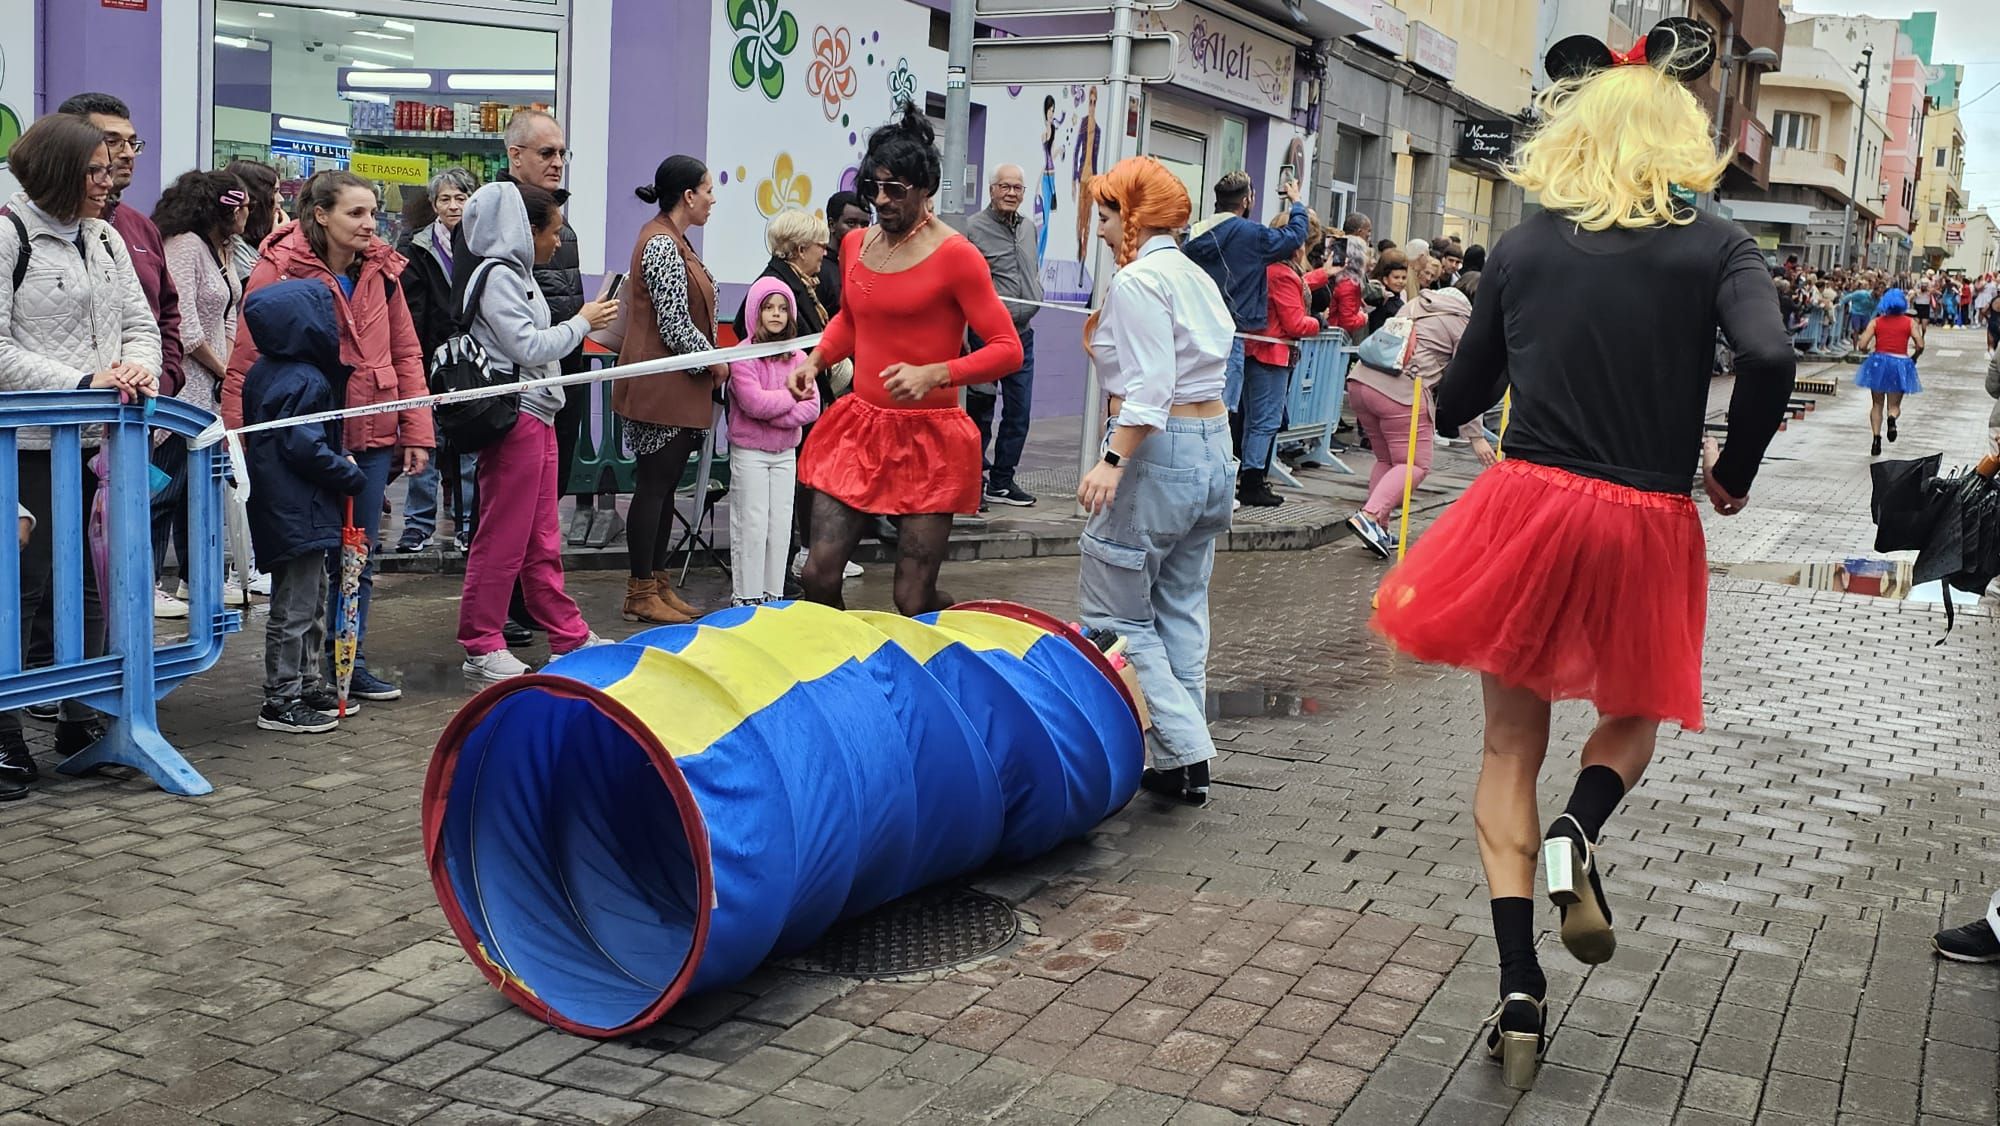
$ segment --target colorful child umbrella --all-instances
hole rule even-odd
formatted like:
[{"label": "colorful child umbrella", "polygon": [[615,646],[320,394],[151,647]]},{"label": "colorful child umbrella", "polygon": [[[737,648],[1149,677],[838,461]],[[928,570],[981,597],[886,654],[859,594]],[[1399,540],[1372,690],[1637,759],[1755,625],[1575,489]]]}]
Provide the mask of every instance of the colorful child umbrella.
[{"label": "colorful child umbrella", "polygon": [[350,683],[357,660],[360,629],[360,590],[362,574],[368,560],[370,545],[364,529],[355,526],[352,498],[347,501],[342,537],[338,612],[333,643],[335,685],[339,702],[338,715],[347,716]]}]

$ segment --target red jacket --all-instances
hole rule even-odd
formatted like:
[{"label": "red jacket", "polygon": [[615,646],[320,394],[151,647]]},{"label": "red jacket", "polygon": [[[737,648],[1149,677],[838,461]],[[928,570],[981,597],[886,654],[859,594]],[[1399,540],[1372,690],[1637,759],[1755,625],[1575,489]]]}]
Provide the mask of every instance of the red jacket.
[{"label": "red jacket", "polygon": [[[1267,266],[1267,322],[1258,335],[1295,339],[1316,335],[1323,329],[1320,322],[1309,314],[1307,303],[1307,282],[1284,261]],[[1272,366],[1288,366],[1292,361],[1291,348],[1287,344],[1250,341],[1246,343],[1246,356]]]},{"label": "red jacket", "polygon": [[[428,393],[422,350],[400,283],[407,261],[384,241],[374,240],[361,258],[361,267],[351,303],[342,293],[329,267],[314,253],[303,231],[293,222],[277,229],[264,243],[259,260],[245,285],[246,295],[267,284],[294,278],[320,280],[332,290],[340,332],[341,361],[353,369],[344,388],[344,407],[355,407],[420,397]],[[394,447],[435,448],[431,410],[417,409],[394,413],[354,416],[344,422],[344,445],[349,452]],[[259,357],[246,317],[241,323],[222,390],[222,414],[227,427],[243,426],[242,388],[245,375]]]}]

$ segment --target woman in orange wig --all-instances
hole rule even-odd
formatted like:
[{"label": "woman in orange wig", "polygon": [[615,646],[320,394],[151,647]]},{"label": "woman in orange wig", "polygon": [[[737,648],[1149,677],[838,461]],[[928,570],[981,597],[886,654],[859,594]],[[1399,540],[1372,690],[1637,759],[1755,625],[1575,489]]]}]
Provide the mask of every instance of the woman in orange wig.
[{"label": "woman in orange wig", "polygon": [[1190,221],[1190,198],[1180,181],[1154,158],[1124,159],[1091,183],[1101,237],[1120,265],[1085,335],[1108,399],[1102,458],[1079,483],[1078,500],[1091,513],[1081,538],[1079,599],[1084,625],[1124,635],[1151,717],[1144,788],[1195,804],[1206,802],[1215,747],[1205,720],[1205,669],[1209,642],[1208,591],[1216,538],[1229,528],[1236,470],[1222,393],[1234,322],[1212,279],[1181,252],[1176,236]]}]

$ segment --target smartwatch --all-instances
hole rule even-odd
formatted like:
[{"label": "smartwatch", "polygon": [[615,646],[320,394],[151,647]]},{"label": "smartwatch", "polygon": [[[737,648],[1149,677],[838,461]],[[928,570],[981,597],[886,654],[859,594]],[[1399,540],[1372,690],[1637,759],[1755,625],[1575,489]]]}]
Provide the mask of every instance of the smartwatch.
[{"label": "smartwatch", "polygon": [[1123,458],[1116,452],[1107,448],[1102,455],[1102,461],[1109,466],[1116,468],[1120,466]]}]

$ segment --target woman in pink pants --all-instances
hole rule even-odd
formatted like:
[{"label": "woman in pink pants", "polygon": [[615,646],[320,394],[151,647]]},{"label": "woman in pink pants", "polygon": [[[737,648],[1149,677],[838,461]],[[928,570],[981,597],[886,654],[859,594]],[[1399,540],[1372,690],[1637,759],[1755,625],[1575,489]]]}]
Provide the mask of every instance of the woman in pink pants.
[{"label": "woman in pink pants", "polygon": [[[1403,497],[1406,477],[1415,477],[1408,485],[1412,490],[1429,473],[1434,447],[1431,386],[1449,362],[1468,323],[1480,275],[1476,272],[1463,275],[1454,286],[1421,292],[1408,308],[1414,321],[1414,342],[1401,374],[1387,373],[1355,361],[1349,371],[1346,393],[1375,458],[1368,497],[1362,509],[1347,521],[1348,527],[1368,549],[1384,560],[1394,553],[1396,541],[1387,524]],[[1476,419],[1461,429],[1459,436],[1469,442],[1484,467],[1492,465],[1498,458]],[[1414,380],[1420,376],[1425,383],[1424,399],[1419,416],[1415,462],[1409,463],[1411,411],[1417,409]]]},{"label": "woman in pink pants", "polygon": [[[468,655],[463,670],[475,680],[496,681],[527,673],[530,668],[509,652],[502,632],[517,579],[529,611],[547,627],[551,650],[556,656],[603,641],[591,631],[564,588],[558,510],[558,458],[553,423],[565,400],[561,388],[534,388],[520,392],[518,418],[503,440],[478,452],[478,520],[467,560],[458,636]],[[471,312],[470,332],[497,368],[516,370],[523,381],[556,375],[560,358],[577,349],[588,331],[611,324],[616,314],[616,302],[587,304],[571,319],[552,327],[547,302],[534,282],[533,267],[550,259],[559,245],[564,218],[555,197],[537,186],[501,181],[481,187],[467,203],[461,223],[468,249],[482,260],[454,301]]]}]

